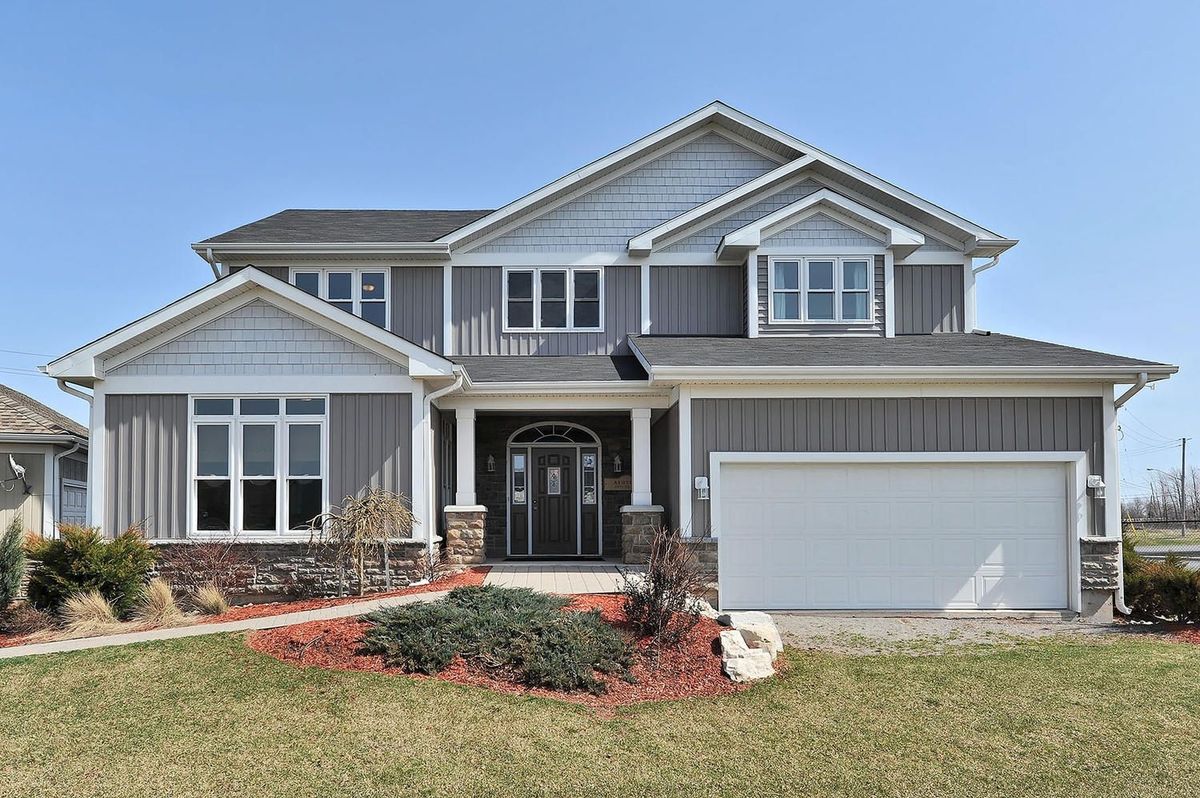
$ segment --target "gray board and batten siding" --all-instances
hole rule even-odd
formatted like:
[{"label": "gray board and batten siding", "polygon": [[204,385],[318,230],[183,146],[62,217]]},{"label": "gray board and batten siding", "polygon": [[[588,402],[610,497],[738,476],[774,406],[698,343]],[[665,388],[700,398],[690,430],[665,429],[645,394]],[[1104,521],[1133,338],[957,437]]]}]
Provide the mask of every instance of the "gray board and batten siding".
[{"label": "gray board and batten siding", "polygon": [[[1034,397],[954,398],[848,398],[692,399],[691,404],[692,444],[692,476],[709,475],[709,455],[713,452],[1005,452],[1082,451],[1088,454],[1089,473],[1104,474],[1103,405],[1100,397]],[[692,529],[697,536],[710,534],[709,502],[693,497]],[[1096,534],[1103,534],[1103,513],[1095,513]]]},{"label": "gray board and batten siding", "polygon": [[895,330],[897,335],[957,332],[965,332],[965,312],[964,265],[905,265],[901,264],[894,267],[894,296],[896,309]]},{"label": "gray board and batten siding", "polygon": [[[104,531],[109,537],[134,525],[141,526],[149,539],[186,539],[189,461],[187,395],[107,395],[105,409],[106,458]],[[411,394],[335,394],[331,396],[328,417],[330,443],[328,469],[330,501],[336,503],[370,485],[411,496]]]},{"label": "gray board and batten siding", "polygon": [[454,351],[457,355],[586,355],[627,353],[626,336],[640,331],[640,269],[636,266],[609,266],[604,269],[604,309],[603,330],[599,332],[576,332],[526,331],[505,333],[503,329],[503,268],[498,266],[454,267],[452,275],[453,285],[452,307]]},{"label": "gray board and batten siding", "polygon": [[721,266],[711,265],[693,266],[655,266],[651,268],[650,289],[651,334],[668,335],[698,335],[731,336],[744,334],[746,309],[744,297],[745,269],[741,266]]}]

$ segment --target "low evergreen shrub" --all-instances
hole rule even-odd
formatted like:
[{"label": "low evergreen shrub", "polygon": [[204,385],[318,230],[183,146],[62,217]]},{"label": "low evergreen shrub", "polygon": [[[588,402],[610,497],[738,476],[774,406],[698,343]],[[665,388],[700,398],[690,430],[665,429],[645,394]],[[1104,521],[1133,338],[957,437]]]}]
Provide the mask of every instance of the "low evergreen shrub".
[{"label": "low evergreen shrub", "polygon": [[410,672],[434,674],[448,666],[457,654],[471,666],[529,686],[565,691],[586,690],[599,695],[605,686],[596,676],[597,672],[629,678],[631,649],[619,632],[601,619],[599,612],[564,612],[568,599],[527,590],[485,586],[458,588],[441,601],[416,604],[382,610],[366,616],[372,627],[363,639],[366,652],[382,655],[388,664]]},{"label": "low evergreen shrub", "polygon": [[1149,619],[1173,620],[1183,623],[1200,623],[1200,572],[1190,569],[1177,554],[1171,553],[1162,561],[1151,561],[1136,552],[1133,540],[1127,534],[1123,547],[1123,565],[1125,581],[1125,600],[1137,616]]},{"label": "low evergreen shrub", "polygon": [[105,541],[97,529],[63,524],[56,538],[35,540],[28,548],[28,555],[33,563],[27,590],[29,600],[35,607],[57,612],[72,595],[95,589],[110,603],[117,617],[127,617],[139,600],[155,562],[155,552],[135,529],[130,529],[110,541]]}]

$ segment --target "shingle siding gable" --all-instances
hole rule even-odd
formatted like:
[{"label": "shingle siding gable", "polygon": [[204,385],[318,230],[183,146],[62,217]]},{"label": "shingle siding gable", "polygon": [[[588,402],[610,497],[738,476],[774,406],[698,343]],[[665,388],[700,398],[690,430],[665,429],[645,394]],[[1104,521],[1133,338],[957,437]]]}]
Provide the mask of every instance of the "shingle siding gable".
[{"label": "shingle siding gable", "polygon": [[477,252],[604,250],[622,251],[630,238],[778,167],[776,162],[715,133],[709,133],[666,154],[473,250]]}]

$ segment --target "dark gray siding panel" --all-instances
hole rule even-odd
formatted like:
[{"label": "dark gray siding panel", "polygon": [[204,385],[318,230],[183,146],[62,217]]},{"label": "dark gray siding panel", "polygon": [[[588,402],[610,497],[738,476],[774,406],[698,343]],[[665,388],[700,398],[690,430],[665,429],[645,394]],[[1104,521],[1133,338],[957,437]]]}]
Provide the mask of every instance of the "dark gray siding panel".
[{"label": "dark gray siding panel", "polygon": [[412,398],[410,394],[336,394],[331,396],[329,424],[329,447],[330,501],[338,505],[347,496],[356,494],[371,485],[411,497]]},{"label": "dark gray siding panel", "polygon": [[443,322],[443,271],[440,266],[427,267],[393,267],[391,271],[391,319],[393,332],[419,345],[437,352],[442,352]]},{"label": "dark gray siding panel", "polygon": [[743,289],[745,268],[738,266],[654,266],[651,270],[651,333],[661,335],[741,335],[744,329],[745,302]]},{"label": "dark gray siding panel", "polygon": [[[255,264],[255,268],[267,274],[285,282],[289,282],[290,276],[289,267],[285,266],[262,266]],[[230,275],[234,274],[241,270],[244,266],[230,267]]]},{"label": "dark gray siding panel", "polygon": [[655,503],[664,506],[664,524],[670,528],[678,522],[679,442],[679,423],[678,404],[674,405],[653,424],[651,431],[651,489]]},{"label": "dark gray siding panel", "polygon": [[758,259],[758,274],[757,297],[759,328],[759,336],[784,335],[826,335],[840,333],[851,333],[884,336],[886,331],[886,292],[884,259],[881,254],[874,257],[874,323],[868,326],[864,325],[777,323],[771,325],[769,312],[770,294],[768,256],[760,255]]},{"label": "dark gray siding panel", "polygon": [[453,272],[453,323],[456,355],[586,355],[628,352],[626,335],[640,331],[640,268],[635,266],[606,267],[604,271],[605,310],[604,331],[595,333],[503,333],[502,288],[503,269],[498,266],[454,267]]},{"label": "dark gray siding panel", "polygon": [[[691,404],[693,476],[709,475],[709,454],[714,451],[844,452],[982,452],[1087,451],[1091,473],[1104,474],[1102,399],[1094,397],[1048,398],[997,398],[869,398],[694,399]],[[708,501],[693,502],[693,529],[709,533]],[[1097,514],[1097,534],[1102,534],[1103,514]],[[1117,475],[1105,475],[1105,480],[1115,480]]]},{"label": "dark gray siding panel", "polygon": [[149,539],[180,539],[186,537],[188,412],[186,395],[108,395],[105,404],[105,432],[106,440],[104,533],[110,537],[134,525],[140,525]]},{"label": "dark gray siding panel", "polygon": [[894,269],[894,288],[896,307],[895,333],[900,334],[920,334],[938,332],[962,332],[965,328],[964,266],[960,265],[896,265]]}]

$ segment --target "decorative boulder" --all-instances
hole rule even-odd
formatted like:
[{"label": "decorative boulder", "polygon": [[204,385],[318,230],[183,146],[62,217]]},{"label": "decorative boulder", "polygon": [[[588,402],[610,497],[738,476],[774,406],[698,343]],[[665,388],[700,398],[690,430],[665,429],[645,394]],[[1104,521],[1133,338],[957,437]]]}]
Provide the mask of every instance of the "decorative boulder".
[{"label": "decorative boulder", "polygon": [[783,641],[776,625],[767,613],[750,611],[721,614],[716,620],[723,625],[730,626],[741,634],[749,648],[764,650],[769,653],[772,663],[783,649]]},{"label": "decorative boulder", "polygon": [[719,617],[719,613],[705,599],[693,596],[691,599],[691,604],[690,609],[698,615],[711,620],[715,620]]},{"label": "decorative boulder", "polygon": [[764,649],[754,649],[749,647],[741,633],[735,630],[721,632],[720,639],[723,671],[734,682],[747,682],[767,678],[775,674],[770,653]]}]

